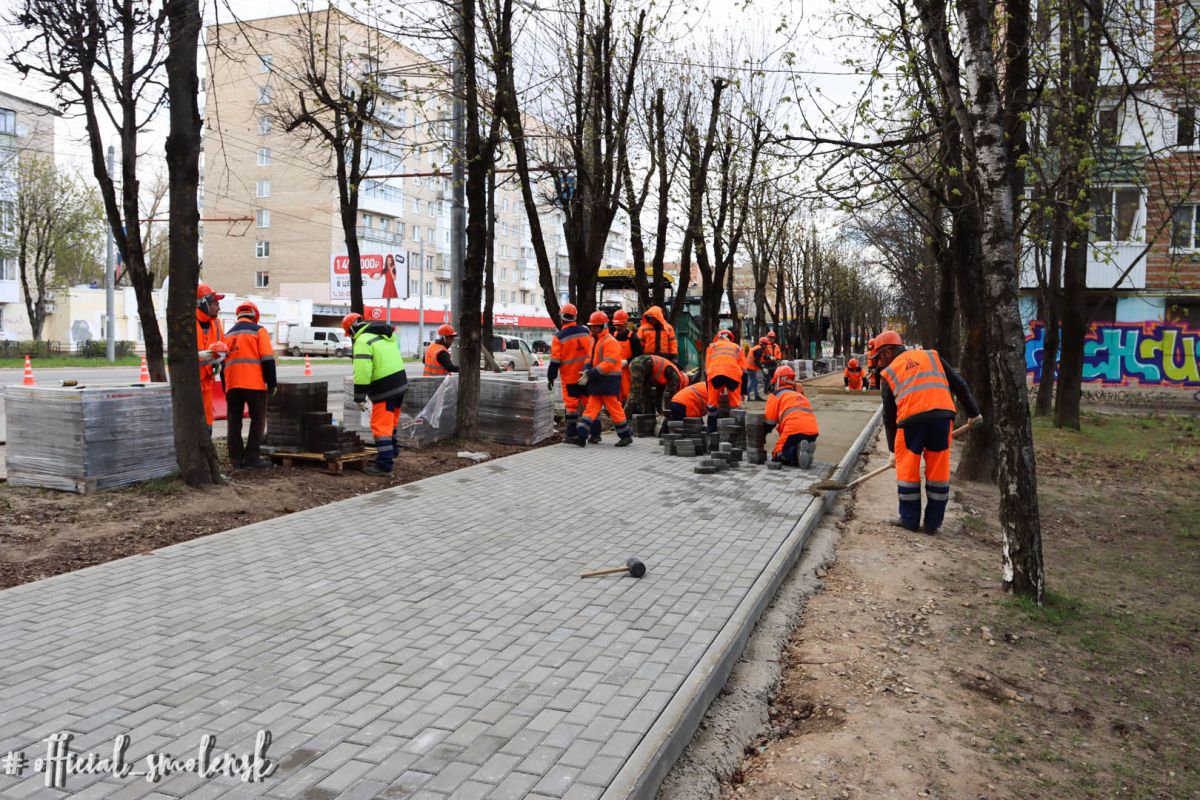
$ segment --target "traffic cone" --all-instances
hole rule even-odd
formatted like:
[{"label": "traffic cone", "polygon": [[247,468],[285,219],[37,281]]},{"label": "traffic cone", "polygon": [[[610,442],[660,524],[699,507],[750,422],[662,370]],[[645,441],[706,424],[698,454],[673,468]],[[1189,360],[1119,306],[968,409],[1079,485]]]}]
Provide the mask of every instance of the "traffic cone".
[{"label": "traffic cone", "polygon": [[31,365],[30,356],[26,354],[24,365],[23,385],[30,386],[36,385]]},{"label": "traffic cone", "polygon": [[313,375],[309,356],[307,354],[305,357],[305,363],[304,367],[303,376],[307,377],[311,377]]},{"label": "traffic cone", "polygon": [[146,359],[144,355],[141,358],[140,371],[138,381],[141,383],[147,383],[151,382]]}]

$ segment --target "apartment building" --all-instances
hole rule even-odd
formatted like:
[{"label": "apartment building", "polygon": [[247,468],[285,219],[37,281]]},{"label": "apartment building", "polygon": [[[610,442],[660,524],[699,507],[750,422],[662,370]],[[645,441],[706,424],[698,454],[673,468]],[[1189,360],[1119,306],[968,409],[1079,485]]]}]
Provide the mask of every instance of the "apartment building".
[{"label": "apartment building", "polygon": [[[32,155],[49,159],[52,164],[55,156],[55,133],[54,120],[61,114],[47,105],[0,91],[0,236],[10,240],[15,231],[14,203],[16,198],[18,159],[24,156]],[[16,257],[0,258],[0,340],[22,340],[31,338],[32,333],[22,291]]]},{"label": "apartment building", "polygon": [[[447,319],[450,297],[450,112],[444,67],[342,13],[322,11],[238,22],[208,28],[204,106],[203,279],[223,291],[313,300],[316,323],[340,318],[350,304],[346,251],[329,148],[283,128],[297,95],[294,78],[316,27],[325,40],[340,42],[338,56],[347,69],[369,70],[382,91],[376,126],[365,156],[367,178],[360,189],[357,236],[365,272],[364,289],[368,316],[384,319],[382,289],[390,272],[400,298],[391,302],[392,321],[400,324],[403,342],[415,346],[419,325],[436,325]],[[493,315],[498,325],[532,335],[550,332],[520,189],[511,175],[497,186]],[[557,210],[547,206],[542,224],[561,297],[567,292],[567,257]],[[606,262],[624,265],[627,222],[614,229]]]}]

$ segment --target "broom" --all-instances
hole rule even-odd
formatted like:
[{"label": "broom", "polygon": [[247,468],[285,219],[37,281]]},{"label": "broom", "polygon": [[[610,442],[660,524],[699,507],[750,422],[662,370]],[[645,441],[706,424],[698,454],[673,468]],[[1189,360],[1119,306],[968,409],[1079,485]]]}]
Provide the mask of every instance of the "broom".
[{"label": "broom", "polygon": [[[826,479],[818,482],[809,487],[808,492],[816,496],[825,491],[838,491],[852,488],[891,469],[894,465],[894,459],[887,464],[847,483],[830,479]],[[965,432],[971,427],[969,423],[952,431],[952,438]]]}]

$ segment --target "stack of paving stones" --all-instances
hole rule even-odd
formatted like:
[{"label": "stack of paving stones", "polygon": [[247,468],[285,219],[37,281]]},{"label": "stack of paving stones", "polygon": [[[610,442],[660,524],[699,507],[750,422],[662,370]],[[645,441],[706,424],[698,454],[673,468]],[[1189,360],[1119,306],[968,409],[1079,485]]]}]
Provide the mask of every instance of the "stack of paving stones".
[{"label": "stack of paving stones", "polygon": [[745,455],[747,462],[754,465],[761,465],[767,463],[765,416],[764,412],[745,411],[744,415]]},{"label": "stack of paving stones", "polygon": [[731,409],[729,417],[717,419],[718,432],[707,435],[708,457],[702,460],[693,470],[696,474],[714,474],[739,467],[745,457],[745,448],[747,443],[746,412],[741,409]]},{"label": "stack of paving stones", "polygon": [[654,437],[656,433],[655,429],[657,420],[657,415],[653,414],[634,414],[631,419],[631,425],[635,437],[642,438],[647,438]]},{"label": "stack of paving stones", "polygon": [[487,440],[506,444],[531,445],[549,438],[554,432],[554,409],[551,393],[546,390],[545,381],[531,381],[525,373],[511,374],[481,374],[479,409],[479,437]]},{"label": "stack of paving stones", "polygon": [[309,379],[277,382],[277,390],[268,402],[267,417],[267,432],[264,444],[276,451],[285,452],[314,451],[305,449],[305,415],[318,413],[330,418],[326,411],[328,403],[328,386],[324,380]]},{"label": "stack of paving stones", "polygon": [[309,412],[304,415],[302,422],[302,434],[303,448],[305,452],[322,453],[338,452],[343,454],[360,452],[365,448],[365,444],[357,434],[333,423],[332,413],[326,412]]}]

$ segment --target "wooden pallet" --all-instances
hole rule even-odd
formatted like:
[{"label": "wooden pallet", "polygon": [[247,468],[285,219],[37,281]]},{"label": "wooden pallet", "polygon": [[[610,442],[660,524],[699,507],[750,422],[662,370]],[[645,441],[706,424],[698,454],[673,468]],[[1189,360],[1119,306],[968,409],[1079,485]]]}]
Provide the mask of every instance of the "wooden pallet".
[{"label": "wooden pallet", "polygon": [[363,470],[375,457],[375,451],[364,450],[352,453],[336,453],[290,452],[274,452],[267,455],[270,459],[286,467],[290,467],[305,463],[324,464],[326,472],[333,474],[342,474],[347,465]]}]

